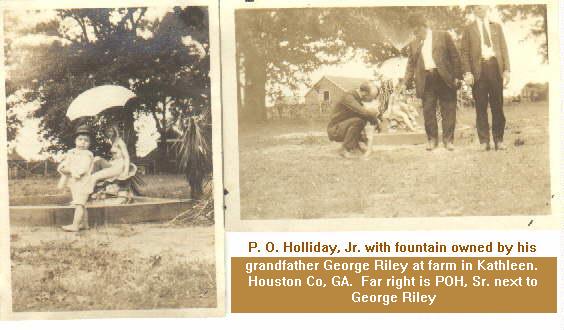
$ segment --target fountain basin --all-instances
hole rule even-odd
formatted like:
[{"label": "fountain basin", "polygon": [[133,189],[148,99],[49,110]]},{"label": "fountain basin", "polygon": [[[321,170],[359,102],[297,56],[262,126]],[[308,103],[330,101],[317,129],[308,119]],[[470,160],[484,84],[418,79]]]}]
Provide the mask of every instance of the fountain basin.
[{"label": "fountain basin", "polygon": [[[144,222],[161,222],[170,220],[192,206],[192,201],[185,199],[169,199],[146,197],[134,197],[132,203],[126,204],[112,204],[112,200],[98,201],[87,204],[88,219],[91,226],[106,224],[130,224]],[[58,226],[71,224],[74,213],[74,207],[64,203],[68,203],[68,197],[63,195],[43,196],[40,205],[32,203],[39,198],[24,197],[11,200],[10,213],[10,224],[16,226]]]}]

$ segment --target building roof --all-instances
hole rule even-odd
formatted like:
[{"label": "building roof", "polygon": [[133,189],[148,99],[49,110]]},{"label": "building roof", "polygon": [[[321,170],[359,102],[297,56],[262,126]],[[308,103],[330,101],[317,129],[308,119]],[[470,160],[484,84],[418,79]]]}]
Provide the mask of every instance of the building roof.
[{"label": "building roof", "polygon": [[523,88],[523,89],[527,88],[540,89],[548,89],[548,83],[538,83],[528,82]]},{"label": "building roof", "polygon": [[359,88],[359,86],[364,82],[368,80],[364,78],[357,78],[337,76],[332,76],[326,75],[321,78],[313,87],[315,88],[319,82],[323,80],[323,78],[324,78],[330,81],[338,87],[344,91],[347,91]]},{"label": "building roof", "polygon": [[8,154],[7,157],[8,161],[26,161],[15,149],[14,147]]}]

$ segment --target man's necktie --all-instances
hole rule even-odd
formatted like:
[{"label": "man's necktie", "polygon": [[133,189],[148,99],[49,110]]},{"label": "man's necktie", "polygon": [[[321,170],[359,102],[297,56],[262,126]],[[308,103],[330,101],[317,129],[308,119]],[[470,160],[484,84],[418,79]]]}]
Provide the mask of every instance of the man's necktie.
[{"label": "man's necktie", "polygon": [[491,47],[491,42],[489,34],[485,24],[485,22],[486,21],[482,20],[482,26],[484,42],[486,46]]}]

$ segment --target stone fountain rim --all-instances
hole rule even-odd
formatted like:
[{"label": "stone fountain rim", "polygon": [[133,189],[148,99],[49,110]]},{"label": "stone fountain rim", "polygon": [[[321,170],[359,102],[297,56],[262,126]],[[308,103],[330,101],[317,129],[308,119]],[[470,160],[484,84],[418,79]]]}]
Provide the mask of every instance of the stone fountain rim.
[{"label": "stone fountain rim", "polygon": [[[119,204],[112,205],[102,204],[87,204],[86,207],[89,208],[94,208],[117,207],[115,206],[123,207],[127,207],[143,205],[161,205],[181,203],[190,202],[194,199],[175,199],[165,198],[151,197],[138,196],[132,198],[140,202],[135,203]],[[69,205],[46,204],[32,204],[28,205],[18,205],[10,206],[11,209],[30,209],[53,208],[63,208],[74,209],[75,206],[68,204]],[[67,196],[65,195],[49,195],[50,197],[57,196]]]}]

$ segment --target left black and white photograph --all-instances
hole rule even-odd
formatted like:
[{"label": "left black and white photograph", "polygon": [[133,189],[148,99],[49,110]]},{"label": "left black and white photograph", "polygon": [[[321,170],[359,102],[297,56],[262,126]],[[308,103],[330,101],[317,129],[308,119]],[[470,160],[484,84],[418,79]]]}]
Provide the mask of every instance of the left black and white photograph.
[{"label": "left black and white photograph", "polygon": [[203,3],[151,3],[147,6],[112,8],[36,8],[10,3],[3,9],[3,36],[7,146],[5,153],[7,165],[9,214],[11,278],[11,318],[38,318],[194,316],[224,315],[223,230],[221,166],[221,134],[219,86],[219,55],[215,49],[218,36],[217,2]]}]

